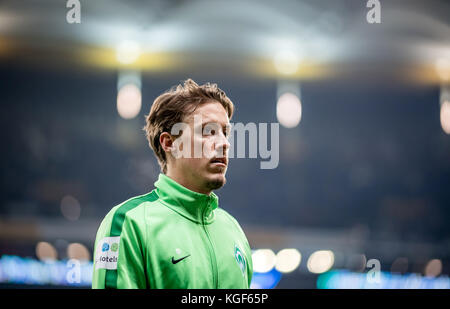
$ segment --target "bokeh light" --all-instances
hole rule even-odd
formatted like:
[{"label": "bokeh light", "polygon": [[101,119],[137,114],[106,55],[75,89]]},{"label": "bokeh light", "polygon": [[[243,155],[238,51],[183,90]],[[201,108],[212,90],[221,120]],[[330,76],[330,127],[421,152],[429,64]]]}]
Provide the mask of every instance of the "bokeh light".
[{"label": "bokeh light", "polygon": [[67,248],[67,254],[68,258],[72,259],[76,259],[82,261],[89,261],[90,259],[90,254],[88,249],[83,244],[77,243],[71,243]]},{"label": "bokeh light", "polygon": [[450,102],[448,101],[446,101],[442,103],[440,111],[440,120],[443,131],[447,134],[450,134]]},{"label": "bokeh light", "polygon": [[42,261],[53,261],[57,259],[57,252],[53,245],[47,242],[39,242],[36,246],[36,256]]},{"label": "bokeh light", "polygon": [[441,260],[437,259],[433,259],[428,262],[425,268],[425,270],[424,272],[426,277],[436,277],[440,275],[442,271],[442,264]]},{"label": "bokeh light", "polygon": [[277,270],[283,273],[286,273],[294,271],[300,264],[301,260],[301,256],[300,252],[296,249],[284,249],[280,251],[279,251],[276,256],[276,266],[275,266]]},{"label": "bokeh light", "polygon": [[291,50],[282,50],[278,52],[277,52],[274,57],[274,63],[275,67],[279,73],[286,75],[290,75],[294,74],[298,71],[299,63],[299,58],[297,54]]},{"label": "bokeh light", "polygon": [[133,41],[122,41],[117,48],[116,57],[119,62],[123,64],[131,64],[135,62],[139,57],[141,53],[141,49],[138,43]]},{"label": "bokeh light", "polygon": [[391,273],[398,273],[403,274],[407,272],[408,268],[408,259],[404,257],[400,257],[395,259],[391,266]]},{"label": "bokeh light", "polygon": [[[365,270],[366,268],[367,259],[365,255],[366,254],[352,254],[347,257],[346,266],[346,268],[351,270],[355,272],[361,272]],[[335,255],[335,259],[336,261],[336,257]]]},{"label": "bokeh light", "polygon": [[129,84],[122,87],[119,91],[117,97],[117,109],[120,116],[125,119],[131,119],[136,117],[139,113],[141,109],[142,100],[141,95],[141,91],[135,84]]},{"label": "bokeh light", "polygon": [[260,249],[253,252],[252,256],[253,266],[253,270],[256,272],[264,273],[269,271],[273,269],[276,263],[276,257],[274,252],[270,249]]},{"label": "bokeh light", "polygon": [[277,104],[276,115],[277,113],[277,118],[281,125],[285,127],[290,128],[296,127],[299,123],[301,119],[302,115],[302,108],[301,103],[298,97],[291,93],[285,93],[279,97]]},{"label": "bokeh light", "polygon": [[307,267],[310,272],[318,274],[321,273],[328,271],[333,266],[334,262],[334,255],[332,251],[328,250],[321,250],[314,252],[309,258],[307,262]]},{"label": "bokeh light", "polygon": [[448,81],[450,78],[450,60],[446,58],[441,58],[437,59],[435,64],[436,70],[441,80],[446,81]]},{"label": "bokeh light", "polygon": [[81,207],[78,200],[72,196],[71,195],[67,195],[62,198],[60,208],[61,206],[61,211],[64,217],[69,220],[71,221],[75,221],[79,219],[81,211]]}]

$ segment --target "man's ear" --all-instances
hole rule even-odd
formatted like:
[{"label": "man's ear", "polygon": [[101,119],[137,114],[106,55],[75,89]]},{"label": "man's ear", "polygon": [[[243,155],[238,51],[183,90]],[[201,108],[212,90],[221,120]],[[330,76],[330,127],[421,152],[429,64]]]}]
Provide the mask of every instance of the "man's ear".
[{"label": "man's ear", "polygon": [[174,144],[173,146],[174,139],[172,135],[171,135],[167,132],[162,132],[159,138],[160,145],[161,143],[162,149],[166,152],[172,152]]}]

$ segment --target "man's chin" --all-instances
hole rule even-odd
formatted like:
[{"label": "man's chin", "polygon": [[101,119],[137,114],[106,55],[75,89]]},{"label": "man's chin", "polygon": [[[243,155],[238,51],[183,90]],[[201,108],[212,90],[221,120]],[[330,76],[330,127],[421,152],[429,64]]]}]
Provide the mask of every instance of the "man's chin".
[{"label": "man's chin", "polygon": [[208,178],[206,186],[211,190],[215,190],[218,189],[222,187],[226,184],[226,179],[225,175],[221,174],[217,175],[215,175],[209,179]]}]

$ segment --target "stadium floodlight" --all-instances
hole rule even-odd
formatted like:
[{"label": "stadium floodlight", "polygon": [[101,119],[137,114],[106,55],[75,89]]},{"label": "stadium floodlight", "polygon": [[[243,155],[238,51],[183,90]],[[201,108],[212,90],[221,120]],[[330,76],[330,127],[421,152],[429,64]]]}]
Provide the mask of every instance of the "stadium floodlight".
[{"label": "stadium floodlight", "polygon": [[120,63],[125,64],[131,64],[135,62],[139,57],[141,53],[141,48],[139,44],[136,42],[127,40],[122,42],[121,42],[117,48],[116,57],[116,58]]},{"label": "stadium floodlight", "polygon": [[436,61],[435,65],[437,73],[442,81],[449,81],[450,79],[450,59],[446,58],[438,58]]},{"label": "stadium floodlight", "polygon": [[284,75],[292,75],[296,73],[297,73],[299,66],[300,61],[299,57],[294,51],[287,49],[283,50],[281,50],[276,53],[274,57],[274,65],[278,72]]}]

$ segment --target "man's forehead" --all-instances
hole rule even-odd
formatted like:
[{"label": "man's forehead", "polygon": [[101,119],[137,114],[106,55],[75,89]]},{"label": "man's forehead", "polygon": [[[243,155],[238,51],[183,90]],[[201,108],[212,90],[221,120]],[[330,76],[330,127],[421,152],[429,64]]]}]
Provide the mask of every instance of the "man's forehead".
[{"label": "man's forehead", "polygon": [[207,124],[217,124],[223,126],[229,126],[230,124],[228,117],[214,117],[218,115],[206,115],[208,116],[203,116],[201,117],[201,121],[202,125]]},{"label": "man's forehead", "polygon": [[195,111],[186,118],[187,121],[194,121],[194,118],[201,119],[201,124],[212,123],[216,123],[222,125],[230,125],[229,121],[228,114],[220,103],[208,103],[199,106]]}]

